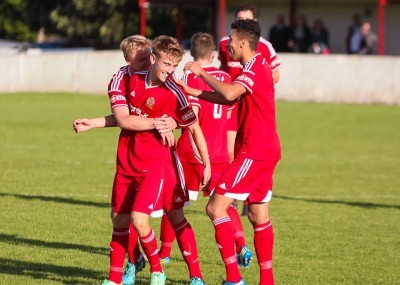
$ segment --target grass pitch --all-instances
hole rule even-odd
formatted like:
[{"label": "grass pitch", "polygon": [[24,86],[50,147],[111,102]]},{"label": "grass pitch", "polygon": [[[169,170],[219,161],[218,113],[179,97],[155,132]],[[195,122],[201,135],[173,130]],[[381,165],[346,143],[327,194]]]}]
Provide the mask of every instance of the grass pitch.
[{"label": "grass pitch", "polygon": [[[273,200],[271,204],[271,214],[275,232],[274,269],[277,284],[293,285],[352,284],[400,284],[400,191],[400,108],[396,106],[335,105],[279,102],[277,106],[278,124],[283,150],[283,158],[276,170]],[[1,94],[0,99],[0,175],[1,179],[0,188],[0,284],[84,284],[100,284],[108,273],[108,247],[111,230],[109,207],[111,188],[115,167],[115,153],[119,129],[95,130],[78,135],[73,133],[71,125],[74,118],[106,115],[110,112],[107,97],[70,94]],[[204,214],[205,198],[186,209],[187,216],[197,234],[201,265],[208,285],[219,285],[225,274],[214,240],[214,232],[208,217]],[[165,268],[169,284],[187,284],[188,274],[176,244],[173,250],[172,263]],[[245,279],[249,285],[258,285],[258,267],[255,259],[250,269],[242,270]],[[253,248],[251,226],[247,219],[243,219],[249,246]],[[148,269],[138,275],[137,285],[149,284]],[[154,227],[158,232],[158,221],[154,220]]]}]

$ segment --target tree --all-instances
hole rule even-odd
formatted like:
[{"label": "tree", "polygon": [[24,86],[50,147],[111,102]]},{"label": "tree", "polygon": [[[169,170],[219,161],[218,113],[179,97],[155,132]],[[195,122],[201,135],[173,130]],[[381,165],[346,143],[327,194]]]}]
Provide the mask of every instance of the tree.
[{"label": "tree", "polygon": [[26,16],[25,11],[26,11],[25,7],[26,1],[22,0],[2,0],[0,3],[0,9],[2,12],[0,18],[0,38],[8,39],[9,40],[28,41],[32,40],[35,36],[34,32],[31,31],[28,25],[25,20]]},{"label": "tree", "polygon": [[101,48],[114,47],[118,46],[121,40],[127,36],[138,32],[138,23],[137,8],[134,1],[128,0],[73,0],[66,3],[58,5],[50,14],[50,19],[55,23],[57,30],[65,36],[76,41],[84,42]]}]

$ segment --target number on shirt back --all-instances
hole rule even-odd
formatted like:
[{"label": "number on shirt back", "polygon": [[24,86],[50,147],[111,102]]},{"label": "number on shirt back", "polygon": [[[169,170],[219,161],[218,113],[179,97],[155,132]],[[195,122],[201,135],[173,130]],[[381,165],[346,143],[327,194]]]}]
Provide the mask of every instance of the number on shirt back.
[{"label": "number on shirt back", "polygon": [[222,116],[222,105],[218,104],[214,104],[213,113],[214,120],[215,119],[220,119]]}]

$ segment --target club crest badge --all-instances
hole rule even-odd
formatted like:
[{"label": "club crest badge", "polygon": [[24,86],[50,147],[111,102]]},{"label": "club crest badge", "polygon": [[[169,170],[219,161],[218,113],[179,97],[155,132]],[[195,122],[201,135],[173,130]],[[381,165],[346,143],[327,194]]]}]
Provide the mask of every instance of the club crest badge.
[{"label": "club crest badge", "polygon": [[149,109],[153,109],[155,102],[155,101],[154,97],[149,97],[146,101],[146,105]]}]

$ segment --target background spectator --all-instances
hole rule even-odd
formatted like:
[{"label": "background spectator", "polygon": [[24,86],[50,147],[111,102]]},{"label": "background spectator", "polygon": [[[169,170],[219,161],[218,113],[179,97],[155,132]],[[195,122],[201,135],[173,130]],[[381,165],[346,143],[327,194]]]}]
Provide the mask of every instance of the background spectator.
[{"label": "background spectator", "polygon": [[352,54],[359,53],[360,49],[361,41],[361,29],[360,31],[361,23],[361,19],[359,15],[355,14],[353,17],[353,21],[352,25],[348,28],[348,30],[346,38],[346,51],[348,54]]},{"label": "background spectator", "polygon": [[311,32],[312,44],[310,48],[310,52],[316,53],[319,54],[326,54],[330,53],[329,34],[329,33],[321,19],[316,19],[314,22]]},{"label": "background spectator", "polygon": [[369,22],[365,22],[361,27],[361,42],[360,47],[359,54],[375,54],[376,52],[376,48],[378,40],[377,36],[371,29],[371,25]]},{"label": "background spectator", "polygon": [[311,44],[311,32],[309,26],[307,25],[305,16],[301,15],[296,17],[295,23],[291,30],[291,38],[290,45],[292,48],[294,52],[299,52],[304,53],[308,52],[309,48]]},{"label": "background spectator", "polygon": [[289,47],[290,33],[290,29],[285,23],[285,19],[284,15],[280,14],[282,15],[278,15],[276,22],[271,28],[269,32],[269,40],[277,52],[290,52],[291,48]]}]

